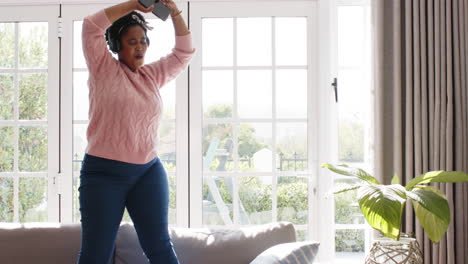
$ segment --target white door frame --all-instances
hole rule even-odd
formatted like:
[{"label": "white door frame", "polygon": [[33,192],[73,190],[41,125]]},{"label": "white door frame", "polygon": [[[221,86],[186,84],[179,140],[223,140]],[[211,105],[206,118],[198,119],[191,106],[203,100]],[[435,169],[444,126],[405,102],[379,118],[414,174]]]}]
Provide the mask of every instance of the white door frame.
[{"label": "white door frame", "polygon": [[[59,81],[59,42],[57,26],[57,18],[59,11],[59,5],[51,5],[31,6],[27,8],[16,6],[2,6],[0,9],[0,22],[49,22],[48,33],[48,51],[47,90],[48,94],[47,105],[48,117],[47,115],[48,159],[47,177],[48,183],[47,199],[48,217],[48,222],[59,221],[59,198],[58,194],[59,178],[59,154]],[[15,204],[19,204],[17,190],[16,189],[14,193]],[[17,121],[10,122],[8,121],[4,124],[11,125],[20,125]],[[16,150],[18,142],[18,134],[15,137]],[[18,177],[14,177],[17,186]],[[18,99],[14,101],[18,104]],[[14,160],[18,160],[17,156]]]},{"label": "white door frame", "polygon": [[[309,162],[308,160],[310,178],[309,183],[309,238],[319,240],[324,237],[331,238],[329,230],[319,230],[324,214],[329,214],[331,210],[327,204],[322,204],[323,199],[318,197],[323,193],[318,189],[319,183],[332,182],[328,179],[321,179],[312,175],[324,176],[323,170],[318,167],[319,162],[330,161],[332,154],[328,144],[318,138],[332,138],[327,136],[331,123],[320,117],[326,115],[334,96],[329,84],[330,69],[329,65],[322,66],[322,61],[330,61],[329,39],[318,39],[319,34],[326,30],[328,16],[324,17],[318,12],[328,11],[328,6],[323,1],[320,5],[317,1],[299,1],[277,2],[273,5],[268,2],[256,2],[206,3],[198,2],[190,4],[190,27],[193,34],[194,45],[198,51],[191,64],[192,70],[190,71],[191,91],[195,91],[190,94],[190,161],[190,184],[191,188],[190,195],[190,205],[191,209],[190,226],[195,227],[202,226],[202,162],[202,148],[201,144],[202,132],[202,111],[201,78],[202,58],[201,19],[208,17],[234,17],[285,16],[304,16],[308,18],[308,66],[308,121],[309,139],[308,144]],[[331,229],[333,222],[327,222]]]}]

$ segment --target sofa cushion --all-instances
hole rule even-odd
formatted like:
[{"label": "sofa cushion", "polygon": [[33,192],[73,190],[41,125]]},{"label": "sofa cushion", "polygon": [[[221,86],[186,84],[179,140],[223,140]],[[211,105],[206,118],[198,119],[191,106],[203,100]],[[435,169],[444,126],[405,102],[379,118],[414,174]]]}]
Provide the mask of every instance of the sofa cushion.
[{"label": "sofa cushion", "polygon": [[312,263],[316,257],[318,251],[319,243],[311,241],[306,241],[304,242],[297,242],[280,244],[269,248],[263,252],[253,260],[250,264],[308,264]]},{"label": "sofa cushion", "polygon": [[[263,225],[244,227],[236,229],[230,228],[218,228],[214,229],[208,228],[170,228],[170,233],[174,248],[181,264],[247,264],[263,251],[277,244],[291,242],[295,242],[295,231],[294,227],[291,223],[281,222]],[[120,227],[117,239],[115,257],[115,264],[123,264],[128,263],[137,264],[148,263],[139,244],[133,225],[129,224],[125,224]]]},{"label": "sofa cushion", "polygon": [[0,223],[0,263],[30,264],[61,264],[76,263],[79,252],[81,237],[81,230],[80,225],[74,224],[65,225],[63,224],[54,224],[32,223],[24,224]]}]

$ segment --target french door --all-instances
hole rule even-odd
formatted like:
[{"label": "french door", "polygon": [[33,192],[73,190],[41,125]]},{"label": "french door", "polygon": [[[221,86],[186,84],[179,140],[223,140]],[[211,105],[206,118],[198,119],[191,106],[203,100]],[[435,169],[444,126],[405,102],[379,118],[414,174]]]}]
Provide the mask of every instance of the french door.
[{"label": "french door", "polygon": [[275,221],[289,221],[295,224],[298,240],[318,238],[316,230],[319,208],[317,197],[317,185],[319,181],[319,159],[325,158],[326,150],[319,147],[319,138],[326,128],[319,126],[319,120],[328,116],[319,116],[320,108],[328,102],[320,100],[331,95],[327,89],[320,89],[319,67],[318,4],[314,1],[294,2],[254,2],[210,3],[196,2],[190,5],[190,28],[198,51],[190,66],[190,202],[191,226],[234,226],[260,224]]},{"label": "french door", "polygon": [[58,5],[43,6],[13,7],[5,6],[0,9],[0,85],[0,222],[51,222],[59,220],[59,199],[58,186],[60,185],[59,150],[59,39],[57,23]]}]

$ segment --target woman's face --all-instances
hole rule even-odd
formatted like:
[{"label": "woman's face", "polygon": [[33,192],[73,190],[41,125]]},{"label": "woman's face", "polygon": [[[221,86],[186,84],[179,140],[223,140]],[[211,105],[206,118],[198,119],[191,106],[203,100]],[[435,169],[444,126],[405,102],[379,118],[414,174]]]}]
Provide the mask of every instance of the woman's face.
[{"label": "woman's face", "polygon": [[138,68],[144,64],[144,58],[147,48],[146,37],[145,32],[141,26],[134,25],[129,27],[126,31],[121,37],[121,50],[118,52],[119,60],[126,64],[132,71],[136,71]]}]

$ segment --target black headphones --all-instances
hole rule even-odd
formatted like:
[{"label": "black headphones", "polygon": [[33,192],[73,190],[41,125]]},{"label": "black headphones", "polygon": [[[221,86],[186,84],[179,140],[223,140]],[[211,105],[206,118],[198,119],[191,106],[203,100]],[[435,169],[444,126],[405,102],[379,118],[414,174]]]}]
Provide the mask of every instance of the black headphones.
[{"label": "black headphones", "polygon": [[[106,30],[105,37],[111,51],[115,53],[117,53],[121,50],[122,46],[120,40],[121,35],[120,34],[121,32],[124,28],[134,24],[136,25],[140,25],[139,23],[135,22],[136,23],[131,23],[124,25],[120,28],[116,37],[114,38],[111,37],[110,28],[110,27]],[[150,40],[147,36],[145,30],[146,42],[147,46],[151,45],[150,44]]]}]

